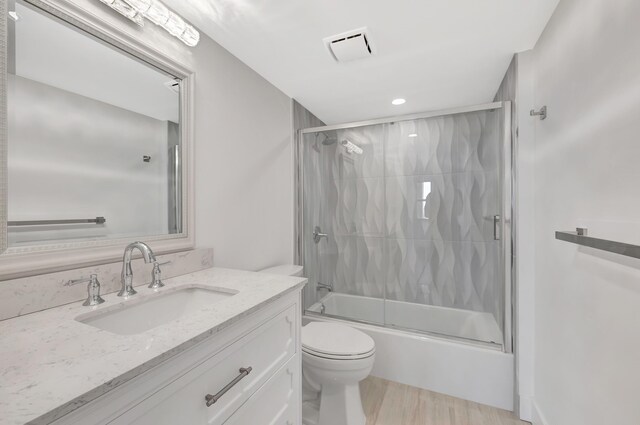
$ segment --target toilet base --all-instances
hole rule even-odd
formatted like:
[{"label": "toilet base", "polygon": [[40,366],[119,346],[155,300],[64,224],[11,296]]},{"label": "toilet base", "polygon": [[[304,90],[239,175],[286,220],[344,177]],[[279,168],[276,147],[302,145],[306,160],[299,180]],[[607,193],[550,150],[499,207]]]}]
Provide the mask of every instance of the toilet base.
[{"label": "toilet base", "polygon": [[323,385],[320,398],[315,400],[308,400],[303,403],[302,412],[303,425],[366,425],[366,418],[362,406],[359,385],[358,383],[350,385]]},{"label": "toilet base", "polygon": [[302,406],[302,425],[319,425],[319,400],[306,400],[308,401],[303,401]]}]

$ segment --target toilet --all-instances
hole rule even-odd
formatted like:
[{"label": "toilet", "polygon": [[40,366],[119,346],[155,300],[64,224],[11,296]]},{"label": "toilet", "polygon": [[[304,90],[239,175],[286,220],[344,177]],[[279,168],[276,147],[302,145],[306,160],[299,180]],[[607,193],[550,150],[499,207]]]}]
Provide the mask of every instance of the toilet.
[{"label": "toilet", "polygon": [[[327,322],[311,322],[302,327],[302,368],[303,402],[302,413],[304,425],[364,425],[366,420],[361,401],[359,383],[370,374],[375,358],[375,344],[372,338],[363,332],[343,324]],[[282,275],[302,276],[303,266],[286,265],[265,269],[260,272]]]}]

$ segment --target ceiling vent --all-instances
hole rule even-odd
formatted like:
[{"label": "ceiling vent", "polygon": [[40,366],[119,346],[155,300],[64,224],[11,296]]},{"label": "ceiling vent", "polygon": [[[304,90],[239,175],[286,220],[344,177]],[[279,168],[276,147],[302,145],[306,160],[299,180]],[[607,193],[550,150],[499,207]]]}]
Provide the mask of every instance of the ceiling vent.
[{"label": "ceiling vent", "polygon": [[374,54],[374,50],[366,27],[365,27],[325,38],[323,40],[333,58],[338,62],[344,62],[367,58]]}]

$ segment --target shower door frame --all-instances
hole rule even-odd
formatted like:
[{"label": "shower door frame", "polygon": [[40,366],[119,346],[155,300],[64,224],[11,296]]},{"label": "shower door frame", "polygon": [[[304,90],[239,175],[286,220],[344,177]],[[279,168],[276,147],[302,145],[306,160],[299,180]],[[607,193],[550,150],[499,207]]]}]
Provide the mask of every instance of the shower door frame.
[{"label": "shower door frame", "polygon": [[[295,203],[296,207],[294,229],[295,258],[296,264],[303,264],[304,252],[303,234],[304,224],[304,174],[302,152],[302,144],[306,134],[406,121],[484,111],[502,109],[504,122],[502,131],[503,141],[500,175],[503,190],[501,210],[501,238],[504,281],[503,348],[504,353],[513,353],[513,334],[514,306],[513,299],[515,280],[515,248],[516,244],[514,228],[515,172],[512,154],[514,150],[514,139],[512,119],[512,101],[500,101],[485,104],[455,108],[369,120],[301,129],[295,132],[294,154],[295,162]],[[375,324],[376,326],[387,327],[386,325]],[[459,338],[449,337],[454,341]],[[435,336],[444,337],[439,334]],[[426,334],[430,332],[420,332]]]}]

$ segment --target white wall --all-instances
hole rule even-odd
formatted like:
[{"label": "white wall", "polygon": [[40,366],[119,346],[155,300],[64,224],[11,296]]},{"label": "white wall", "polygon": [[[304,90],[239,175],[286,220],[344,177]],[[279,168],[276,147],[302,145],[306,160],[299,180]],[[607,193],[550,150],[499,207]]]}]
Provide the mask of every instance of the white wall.
[{"label": "white wall", "polygon": [[515,144],[513,150],[515,180],[514,215],[516,219],[513,227],[516,243],[514,251],[515,277],[513,288],[514,319],[513,324],[515,363],[515,400],[514,409],[521,419],[530,421],[532,416],[532,400],[534,392],[534,366],[533,361],[534,345],[534,293],[535,289],[534,256],[534,194],[534,137],[533,126],[535,121],[529,115],[529,109],[533,104],[533,66],[530,52],[515,54],[494,100],[512,100],[512,106]]},{"label": "white wall", "polygon": [[269,83],[214,42],[207,40],[198,47],[210,50],[197,78],[196,113],[196,230],[197,246],[214,248],[214,265],[253,270],[279,264],[292,264],[293,257],[293,154],[290,99]]},{"label": "white wall", "polygon": [[552,425],[640,424],[640,260],[605,254],[554,239],[554,231],[587,225],[592,236],[616,239],[620,238],[640,243],[640,5],[637,0],[562,0],[534,51],[535,69],[535,106],[549,105],[549,119],[535,123],[535,248],[535,391],[534,420]]},{"label": "white wall", "polygon": [[518,127],[515,150],[516,172],[515,190],[516,200],[516,285],[514,302],[516,314],[515,329],[516,374],[518,398],[517,410],[521,419],[530,421],[532,417],[532,405],[534,394],[534,369],[535,291],[535,214],[535,186],[535,136],[534,131],[536,119],[530,116],[529,112],[534,106],[533,53],[528,52],[517,54],[516,114]]},{"label": "white wall", "polygon": [[130,23],[101,3],[93,0],[71,0],[77,4],[109,22],[134,34],[159,50],[185,64],[196,72],[195,115],[195,130],[196,242],[198,247],[214,247],[214,265],[253,270],[280,263],[290,263],[293,259],[293,176],[291,130],[291,105],[288,97],[216,43],[201,33],[201,40],[197,47],[190,48],[149,22],[142,29]]}]

